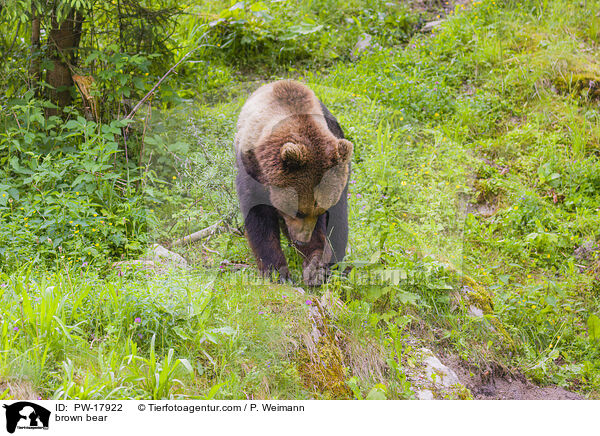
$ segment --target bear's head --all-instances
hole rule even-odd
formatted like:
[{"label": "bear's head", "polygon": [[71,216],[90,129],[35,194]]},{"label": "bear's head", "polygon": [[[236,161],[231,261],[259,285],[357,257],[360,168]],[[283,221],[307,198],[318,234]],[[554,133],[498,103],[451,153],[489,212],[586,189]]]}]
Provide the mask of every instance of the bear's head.
[{"label": "bear's head", "polygon": [[322,115],[294,115],[277,124],[272,131],[255,149],[257,162],[260,168],[261,180],[267,187],[272,205],[279,210],[284,219],[290,238],[296,243],[305,243],[309,242],[318,218],[338,202],[348,181],[349,165],[353,151],[353,144],[345,139],[338,139],[330,132]]}]

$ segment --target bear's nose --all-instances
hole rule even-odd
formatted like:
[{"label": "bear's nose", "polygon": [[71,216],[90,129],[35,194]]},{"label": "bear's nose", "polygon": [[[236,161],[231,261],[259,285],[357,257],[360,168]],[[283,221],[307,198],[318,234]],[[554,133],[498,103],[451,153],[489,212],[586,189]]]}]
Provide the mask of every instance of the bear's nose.
[{"label": "bear's nose", "polygon": [[304,246],[308,244],[308,242],[304,242],[296,240],[294,240],[293,243],[295,246],[301,247]]}]

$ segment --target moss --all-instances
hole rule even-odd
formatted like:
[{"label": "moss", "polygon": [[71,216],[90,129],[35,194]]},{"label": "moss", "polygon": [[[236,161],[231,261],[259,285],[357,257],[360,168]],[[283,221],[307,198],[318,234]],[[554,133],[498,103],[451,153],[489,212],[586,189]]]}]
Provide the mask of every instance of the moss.
[{"label": "moss", "polygon": [[[466,386],[457,384],[453,386],[451,392],[443,396],[443,399],[456,400],[474,400],[473,396],[470,390]],[[439,396],[439,393],[434,393],[434,396]]]},{"label": "moss", "polygon": [[326,397],[340,399],[351,397],[351,392],[345,382],[346,378],[346,372],[343,363],[343,356],[342,352],[334,340],[327,336],[323,336],[318,339],[315,353],[310,353],[307,349],[301,352],[300,359],[299,372],[305,386],[310,389],[315,389],[324,394]]},{"label": "moss", "polygon": [[558,91],[564,93],[578,93],[590,100],[600,100],[600,66],[586,58],[573,56],[565,59],[558,66],[553,82]]},{"label": "moss", "polygon": [[468,303],[474,305],[482,310],[484,314],[488,316],[488,318],[496,330],[503,338],[510,349],[514,349],[515,345],[513,340],[504,326],[494,313],[492,296],[485,288],[470,277],[466,275],[463,276],[464,283],[468,285],[471,289],[467,296]]}]

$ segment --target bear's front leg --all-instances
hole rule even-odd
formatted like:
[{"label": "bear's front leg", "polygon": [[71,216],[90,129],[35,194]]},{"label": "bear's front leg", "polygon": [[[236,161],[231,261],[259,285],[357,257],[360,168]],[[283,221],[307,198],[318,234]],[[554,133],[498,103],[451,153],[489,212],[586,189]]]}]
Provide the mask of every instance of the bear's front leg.
[{"label": "bear's front leg", "polygon": [[257,261],[259,270],[263,276],[268,276],[277,270],[280,281],[290,280],[290,276],[286,260],[282,250],[280,241],[279,216],[276,209],[271,206],[265,205],[258,205],[251,209],[245,219],[245,224],[246,236]]},{"label": "bear's front leg", "polygon": [[329,273],[329,261],[331,257],[331,250],[326,240],[326,215],[322,214],[318,219],[310,241],[304,245],[296,244],[296,248],[300,251],[304,259],[303,264],[303,280],[306,285],[311,286],[320,286],[327,280]]}]

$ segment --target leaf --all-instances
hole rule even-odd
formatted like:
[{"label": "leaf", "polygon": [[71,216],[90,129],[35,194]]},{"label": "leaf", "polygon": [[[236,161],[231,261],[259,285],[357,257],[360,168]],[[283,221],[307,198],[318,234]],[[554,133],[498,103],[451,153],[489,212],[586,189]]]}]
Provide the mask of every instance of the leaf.
[{"label": "leaf", "polygon": [[547,179],[549,182],[560,178],[562,176],[558,173],[552,173]]},{"label": "leaf", "polygon": [[507,274],[503,274],[505,275],[499,275],[498,278],[504,285],[507,285],[510,279],[511,275]]},{"label": "leaf", "polygon": [[388,286],[387,287],[377,286],[366,286],[365,289],[365,298],[369,301],[375,301],[384,295],[388,293],[389,293],[392,288]]},{"label": "leaf", "polygon": [[65,128],[69,130],[75,130],[79,128],[80,126],[80,125],[77,120],[71,119],[64,125]]},{"label": "leaf", "polygon": [[178,141],[173,143],[168,146],[169,151],[170,151],[174,153],[179,153],[184,155],[188,153],[189,151],[189,144],[185,142]]},{"label": "leaf", "polygon": [[359,400],[363,400],[363,398],[358,385],[358,378],[354,376],[347,380],[346,383],[353,393],[355,398]]},{"label": "leaf", "polygon": [[374,264],[378,262],[381,256],[381,251],[377,251],[370,257],[369,264]]},{"label": "leaf", "polygon": [[600,341],[600,319],[597,315],[593,314],[588,318],[587,322],[588,330],[588,334],[591,341]]},{"label": "leaf", "polygon": [[420,299],[419,295],[408,292],[398,292],[396,295],[396,299],[397,299],[403,304],[416,304]]},{"label": "leaf", "polygon": [[253,12],[263,11],[268,10],[267,6],[262,1],[258,1],[260,2],[255,3],[250,6],[250,10]]},{"label": "leaf", "polygon": [[94,50],[88,55],[84,62],[84,64],[90,65],[89,64],[100,56],[101,52],[96,50]]},{"label": "leaf", "polygon": [[385,400],[387,399],[386,394],[386,388],[384,384],[379,383],[371,389],[367,395],[366,400]]},{"label": "leaf", "polygon": [[558,241],[558,235],[554,233],[547,233],[546,236],[548,243],[552,244],[556,244]]},{"label": "leaf", "polygon": [[301,35],[305,35],[316,32],[320,30],[325,26],[321,25],[312,25],[308,23],[303,23],[296,25],[288,27],[288,33],[287,33],[278,38],[283,41],[294,39]]},{"label": "leaf", "polygon": [[219,333],[228,336],[234,335],[237,332],[233,328],[229,326],[224,326],[226,327],[217,328],[209,330],[209,332],[214,333]]},{"label": "leaf", "polygon": [[205,397],[205,400],[209,400],[213,399],[220,389],[220,388],[226,384],[226,382],[222,382],[224,383],[217,384],[211,387],[210,391],[209,392]]},{"label": "leaf", "polygon": [[241,1],[243,2],[238,2],[229,8],[230,11],[233,11],[237,9],[243,9],[245,6],[245,2]]},{"label": "leaf", "polygon": [[188,359],[178,359],[179,363],[180,363],[187,369],[190,374],[193,374],[193,368]]},{"label": "leaf", "polygon": [[290,26],[288,29],[289,31],[296,34],[305,35],[316,32],[320,30],[325,26],[321,25],[312,25],[308,23],[303,23],[294,26]]},{"label": "leaf", "polygon": [[205,332],[204,333],[204,339],[214,344],[218,344],[218,339],[212,334],[207,331]]},{"label": "leaf", "polygon": [[181,327],[177,326],[173,328],[175,333],[180,339],[185,340],[191,340],[191,339],[187,334]]}]

